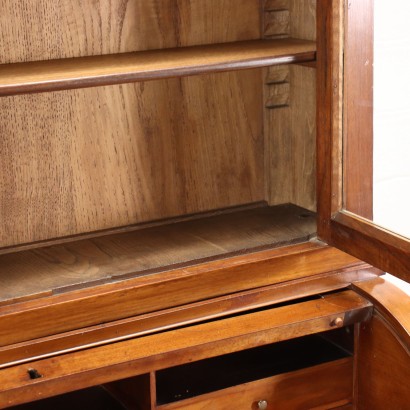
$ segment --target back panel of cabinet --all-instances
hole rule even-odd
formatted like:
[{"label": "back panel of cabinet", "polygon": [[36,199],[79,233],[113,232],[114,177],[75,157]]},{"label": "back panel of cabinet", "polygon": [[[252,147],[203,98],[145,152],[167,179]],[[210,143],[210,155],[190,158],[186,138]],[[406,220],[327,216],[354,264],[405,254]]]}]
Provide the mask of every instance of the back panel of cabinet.
[{"label": "back panel of cabinet", "polygon": [[[84,270],[77,254],[68,248],[42,248],[64,238],[80,239],[83,234],[100,235],[124,228],[131,230],[144,223],[174,223],[176,218],[195,218],[217,212],[257,209],[242,230],[234,218],[226,238],[220,242],[203,238],[201,232],[190,235],[215,251],[194,248],[195,256],[184,256],[156,263],[154,268],[248,249],[253,246],[267,246],[309,239],[315,232],[314,222],[298,231],[294,227],[289,241],[289,228],[276,228],[275,216],[252,225],[261,208],[291,203],[310,211],[315,209],[315,70],[312,66],[280,65],[272,67],[98,87],[0,97],[0,229],[1,279],[11,289],[24,287],[24,276],[36,277],[34,258],[41,260],[41,272],[53,271],[53,288],[59,282],[57,271],[65,264],[76,276],[73,283],[95,280],[94,246],[79,243],[89,267]],[[84,2],[78,1],[24,0],[16,4],[10,0],[0,0],[0,63],[4,64],[99,55],[260,39],[292,37],[315,40],[315,1],[283,0],[124,0]],[[123,273],[116,258],[140,259],[148,246],[144,238],[126,257],[121,254],[126,239],[121,239],[121,252],[114,244],[108,255],[115,255],[108,274]],[[282,219],[282,206],[277,218],[287,221],[290,215],[302,224],[311,214],[295,207]],[[232,228],[244,234],[249,243],[229,246],[237,235]],[[23,246],[42,249],[12,255]],[[18,286],[13,284],[12,275],[23,276]],[[12,290],[9,297],[13,299],[26,293]],[[269,220],[272,224],[269,232],[261,230],[260,225],[269,226]],[[215,224],[215,238],[221,226],[219,219]],[[165,254],[175,245],[172,238]],[[64,286],[69,275],[64,270]],[[134,265],[124,273],[135,272]],[[104,265],[106,256],[98,256]]]}]

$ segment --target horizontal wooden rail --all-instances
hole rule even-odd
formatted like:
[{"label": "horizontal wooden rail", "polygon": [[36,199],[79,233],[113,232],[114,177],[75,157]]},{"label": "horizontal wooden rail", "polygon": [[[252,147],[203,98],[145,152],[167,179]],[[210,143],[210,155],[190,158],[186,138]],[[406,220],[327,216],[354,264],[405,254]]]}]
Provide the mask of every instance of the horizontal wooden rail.
[{"label": "horizontal wooden rail", "polygon": [[293,39],[278,39],[276,40],[257,40],[159,50],[54,60],[0,65],[0,96],[50,91],[108,85],[216,72],[253,68],[279,64],[298,63],[314,61],[316,53],[316,42]]},{"label": "horizontal wooden rail", "polygon": [[[78,389],[142,374],[164,368],[233,352],[329,330],[339,325],[349,325],[367,319],[372,311],[372,304],[351,290],[314,300],[290,305],[188,327],[68,354],[55,358],[49,358],[0,370],[0,404],[1,408]],[[38,377],[30,377],[30,372]]]}]

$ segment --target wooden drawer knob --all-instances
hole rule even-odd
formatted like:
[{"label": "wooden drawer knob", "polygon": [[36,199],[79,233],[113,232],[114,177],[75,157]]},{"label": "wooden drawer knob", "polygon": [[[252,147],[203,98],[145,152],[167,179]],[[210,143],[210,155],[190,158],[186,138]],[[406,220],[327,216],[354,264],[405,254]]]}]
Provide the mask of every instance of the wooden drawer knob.
[{"label": "wooden drawer knob", "polygon": [[339,327],[337,328],[343,327],[344,323],[344,321],[342,317],[339,317],[335,319],[331,322],[331,326],[334,327]]},{"label": "wooden drawer knob", "polygon": [[265,400],[260,400],[258,403],[258,409],[261,410],[266,410],[268,406],[268,402]]}]

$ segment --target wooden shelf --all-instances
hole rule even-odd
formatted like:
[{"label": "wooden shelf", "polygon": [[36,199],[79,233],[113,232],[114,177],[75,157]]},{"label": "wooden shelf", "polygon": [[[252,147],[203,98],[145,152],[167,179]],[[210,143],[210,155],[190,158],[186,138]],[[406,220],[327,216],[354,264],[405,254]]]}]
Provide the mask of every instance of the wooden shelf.
[{"label": "wooden shelf", "polygon": [[90,239],[86,239],[29,250],[0,255],[0,305],[28,297],[32,298],[137,276],[144,275],[225,257],[307,241],[316,233],[316,221],[315,214],[304,209],[293,205],[281,205],[276,207],[261,206],[250,209],[227,210],[226,212],[212,215],[200,215],[191,220],[179,221],[167,220],[164,224],[142,228],[135,227],[133,231],[111,234]]},{"label": "wooden shelf", "polygon": [[0,96],[7,96],[19,94],[108,85],[165,78],[186,76],[200,74],[260,67],[280,64],[301,63],[314,61],[316,56],[316,42],[293,39],[278,39],[276,40],[257,40],[149,51],[77,58],[32,62],[0,65]]}]

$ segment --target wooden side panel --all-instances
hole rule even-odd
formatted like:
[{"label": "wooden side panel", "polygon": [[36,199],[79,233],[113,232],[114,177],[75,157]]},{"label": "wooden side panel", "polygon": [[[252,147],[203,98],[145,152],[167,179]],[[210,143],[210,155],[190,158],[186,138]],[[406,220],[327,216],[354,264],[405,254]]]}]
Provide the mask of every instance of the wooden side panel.
[{"label": "wooden side panel", "polygon": [[343,181],[343,207],[349,211],[369,219],[373,219],[373,70],[374,0],[355,0],[348,3],[346,20],[344,87],[344,99],[343,164],[344,168]]},{"label": "wooden side panel", "polygon": [[315,135],[316,131],[315,120],[315,111],[316,73],[314,69],[300,66],[290,66],[289,71],[289,105],[277,107],[272,109],[266,109],[265,114],[267,119],[269,138],[269,148],[270,156],[269,161],[270,183],[270,204],[277,204],[290,202],[311,210],[316,210],[315,159]]},{"label": "wooden side panel", "polygon": [[[315,110],[316,104],[316,70],[307,67],[297,66],[282,67],[278,70],[270,69],[266,71],[265,82],[265,137],[267,141],[268,151],[266,162],[268,170],[267,195],[271,204],[277,204],[291,202],[311,210],[316,210],[315,158],[316,118]],[[266,20],[270,21],[272,14],[279,13],[281,9],[274,10],[274,7],[286,7],[289,11],[288,15],[289,23],[285,34],[293,37],[311,40],[316,40],[316,0],[302,1],[291,0],[285,3],[266,2],[265,7],[265,36],[269,37],[272,35]],[[277,98],[278,93],[282,98]],[[273,101],[272,95],[276,97]]]},{"label": "wooden side panel", "polygon": [[409,386],[410,372],[410,353],[408,349],[401,344],[398,337],[380,316],[376,315],[370,323],[365,323],[360,326],[360,330],[358,348],[357,373],[357,396],[356,400],[358,409],[363,410],[408,409],[410,398],[410,390]]},{"label": "wooden side panel", "polygon": [[128,410],[150,410],[152,401],[151,392],[151,374],[144,374],[139,376],[121,380],[105,384],[104,387],[112,396]]},{"label": "wooden side panel", "polygon": [[261,118],[261,87],[259,70],[144,83],[14,97],[0,98],[0,151],[2,167],[0,173],[0,247],[109,228],[263,200],[263,143]]},{"label": "wooden side panel", "polygon": [[354,289],[375,304],[376,313],[371,321],[360,325],[358,335],[356,339],[357,347],[356,403],[359,410],[407,409],[410,401],[410,390],[408,381],[410,377],[410,285],[402,283],[399,289],[388,276],[375,279],[354,283]]},{"label": "wooden side panel", "polygon": [[106,54],[190,45],[253,39],[260,38],[259,2],[254,0],[116,0],[109,1],[101,0],[92,1],[70,0],[0,0],[0,63],[5,63]]}]

